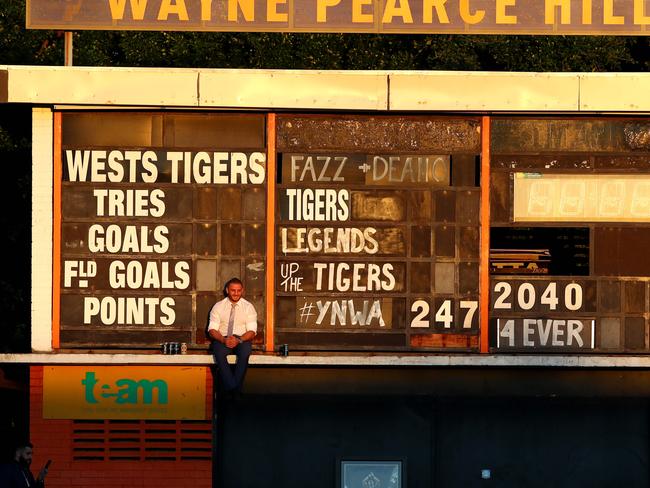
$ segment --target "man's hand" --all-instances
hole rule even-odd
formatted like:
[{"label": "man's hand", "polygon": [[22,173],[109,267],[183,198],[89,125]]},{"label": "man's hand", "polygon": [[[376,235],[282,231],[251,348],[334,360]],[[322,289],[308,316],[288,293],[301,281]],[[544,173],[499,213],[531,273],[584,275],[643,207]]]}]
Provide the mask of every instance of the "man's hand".
[{"label": "man's hand", "polygon": [[44,481],[45,477],[47,474],[47,470],[46,468],[42,468],[37,477],[36,481],[40,483]]},{"label": "man's hand", "polygon": [[233,349],[234,348],[240,343],[238,339],[234,336],[227,336],[225,339],[225,344],[229,349]]},{"label": "man's hand", "polygon": [[48,461],[45,465],[40,471],[37,477],[36,481],[40,483],[42,483],[47,475],[50,463],[50,461]]}]

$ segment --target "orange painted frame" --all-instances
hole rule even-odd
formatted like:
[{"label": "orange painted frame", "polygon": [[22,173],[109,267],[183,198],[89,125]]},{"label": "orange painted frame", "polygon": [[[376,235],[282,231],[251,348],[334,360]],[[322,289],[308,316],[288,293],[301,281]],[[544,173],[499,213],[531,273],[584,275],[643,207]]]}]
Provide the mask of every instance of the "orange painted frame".
[{"label": "orange painted frame", "polygon": [[481,194],[481,222],[480,257],[480,353],[488,353],[489,351],[489,284],[489,262],[490,240],[490,124],[491,120],[489,116],[483,116],[481,123],[481,174],[480,178]]},{"label": "orange painted frame", "polygon": [[266,297],[265,304],[266,312],[265,319],[265,352],[273,352],[275,348],[274,327],[274,323],[275,295],[274,291],[275,279],[275,191],[276,169],[276,115],[273,113],[267,113],[267,124],[266,132],[267,142],[267,191],[266,214],[266,274],[265,293]]},{"label": "orange painted frame", "polygon": [[62,171],[62,116],[61,112],[54,112],[53,118],[53,220],[52,291],[52,348],[56,349],[60,348],[60,305],[61,255],[61,193]]}]

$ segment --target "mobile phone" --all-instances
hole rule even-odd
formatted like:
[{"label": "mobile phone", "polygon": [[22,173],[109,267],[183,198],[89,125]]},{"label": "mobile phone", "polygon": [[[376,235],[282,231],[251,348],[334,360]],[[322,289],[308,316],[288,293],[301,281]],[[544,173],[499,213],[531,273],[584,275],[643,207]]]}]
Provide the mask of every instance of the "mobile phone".
[{"label": "mobile phone", "polygon": [[52,461],[51,459],[48,459],[44,466],[39,473],[37,479],[38,483],[43,482],[47,474]]}]

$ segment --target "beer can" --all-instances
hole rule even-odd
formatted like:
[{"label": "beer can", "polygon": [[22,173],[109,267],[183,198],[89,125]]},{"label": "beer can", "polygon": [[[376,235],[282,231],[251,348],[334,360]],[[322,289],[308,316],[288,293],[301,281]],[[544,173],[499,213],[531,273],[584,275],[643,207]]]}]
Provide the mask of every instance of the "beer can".
[{"label": "beer can", "polygon": [[181,343],[181,354],[187,354],[187,349],[188,351],[187,344],[187,343]]}]

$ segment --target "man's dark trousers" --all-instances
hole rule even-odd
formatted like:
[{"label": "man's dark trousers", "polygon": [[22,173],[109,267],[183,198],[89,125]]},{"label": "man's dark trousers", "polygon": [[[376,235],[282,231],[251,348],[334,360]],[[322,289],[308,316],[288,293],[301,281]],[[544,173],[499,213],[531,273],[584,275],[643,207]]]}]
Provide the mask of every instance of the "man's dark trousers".
[{"label": "man's dark trousers", "polygon": [[[225,391],[240,391],[242,386],[248,363],[252,350],[252,343],[249,341],[242,342],[232,349],[229,348],[224,344],[215,340],[213,344],[213,354],[218,367],[219,375]],[[237,359],[234,368],[234,372],[227,360],[228,354],[235,354]]]}]

